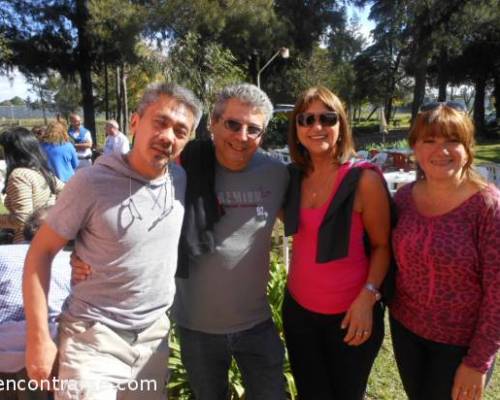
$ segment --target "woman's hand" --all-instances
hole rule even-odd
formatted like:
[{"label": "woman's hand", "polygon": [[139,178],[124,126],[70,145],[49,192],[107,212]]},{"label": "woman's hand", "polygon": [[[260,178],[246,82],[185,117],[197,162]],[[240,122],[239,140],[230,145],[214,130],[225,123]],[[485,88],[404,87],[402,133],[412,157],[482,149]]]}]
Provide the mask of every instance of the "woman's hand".
[{"label": "woman's hand", "polygon": [[85,280],[91,275],[92,271],[91,267],[80,259],[77,254],[73,251],[71,255],[70,262],[72,268],[71,271],[71,285],[75,285]]},{"label": "woman's hand", "polygon": [[481,400],[486,379],[486,375],[461,363],[455,374],[454,382],[452,390],[452,400]]},{"label": "woman's hand", "polygon": [[354,346],[362,345],[369,338],[372,332],[373,318],[373,307],[376,302],[374,295],[364,288],[361,291],[349,308],[341,324],[341,329],[348,329],[343,341],[349,345]]}]

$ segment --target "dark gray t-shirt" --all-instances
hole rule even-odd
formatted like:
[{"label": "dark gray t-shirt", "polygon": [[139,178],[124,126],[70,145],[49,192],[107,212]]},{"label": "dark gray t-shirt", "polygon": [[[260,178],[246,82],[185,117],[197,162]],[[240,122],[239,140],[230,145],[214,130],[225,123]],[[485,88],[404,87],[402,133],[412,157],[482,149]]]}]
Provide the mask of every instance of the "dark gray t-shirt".
[{"label": "dark gray t-shirt", "polygon": [[215,227],[216,252],[199,257],[189,271],[189,279],[177,279],[177,292],[173,310],[173,318],[179,325],[189,329],[215,334],[232,333],[248,329],[271,316],[266,294],[269,271],[270,238],[277,215],[282,205],[288,182],[288,173],[285,165],[258,151],[244,171],[232,172],[217,164],[216,171],[216,193],[225,213]]},{"label": "dark gray t-shirt", "polygon": [[177,261],[177,251],[184,210],[185,172],[176,165],[169,166],[169,174],[149,182],[129,168],[120,154],[100,157],[95,166],[82,169],[68,182],[47,219],[48,224],[61,236],[67,239],[75,239],[75,250],[81,259],[92,267],[93,271],[89,278],[74,286],[63,308],[63,318],[97,321],[118,329],[141,329],[153,323],[171,306],[175,292],[174,277]]}]

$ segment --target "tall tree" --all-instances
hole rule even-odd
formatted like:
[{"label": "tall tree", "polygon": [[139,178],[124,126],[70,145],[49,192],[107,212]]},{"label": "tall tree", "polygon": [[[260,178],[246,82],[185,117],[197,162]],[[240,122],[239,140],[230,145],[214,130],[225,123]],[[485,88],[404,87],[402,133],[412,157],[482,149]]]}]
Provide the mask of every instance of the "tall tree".
[{"label": "tall tree", "polygon": [[280,16],[285,24],[286,34],[291,40],[290,46],[300,53],[304,53],[305,56],[309,56],[320,39],[337,20],[337,14],[339,10],[339,1],[331,0],[275,0],[276,11]]},{"label": "tall tree", "polygon": [[[116,55],[108,49],[119,50],[118,54],[130,54],[138,39],[143,26],[136,23],[128,26],[140,27],[127,35],[116,29],[123,27],[123,11],[135,7],[134,2],[118,2],[114,0],[53,0],[49,2],[45,0],[0,0],[0,7],[3,17],[0,21],[0,32],[4,36],[12,55],[9,62],[25,73],[39,75],[51,70],[57,71],[64,77],[78,75],[80,80],[85,123],[96,140],[92,73],[105,61]],[[99,36],[101,31],[95,28],[99,19],[101,24],[110,27],[108,31],[115,29],[113,35]],[[108,9],[112,2],[115,8],[107,14],[116,17],[103,20],[95,10]],[[129,13],[131,19],[142,22],[141,13]],[[126,41],[131,37],[136,39]]]},{"label": "tall tree", "polygon": [[[174,47],[172,48],[167,61],[164,66],[164,73],[167,79],[173,81],[180,83],[189,88],[203,101],[205,110],[208,112],[214,99],[214,94],[224,86],[244,80],[245,75],[245,71],[237,65],[236,60],[230,51],[215,43],[211,43],[207,46],[203,45],[199,42],[199,35],[190,32],[184,39],[178,40]],[[201,134],[207,132],[203,132],[204,126],[200,126]]]},{"label": "tall tree", "polygon": [[353,18],[349,22],[346,7],[338,7],[332,14],[332,24],[328,29],[325,37],[332,63],[332,72],[337,81],[335,89],[345,102],[352,108],[354,102],[355,72],[353,64],[354,59],[358,56],[365,45],[365,39],[361,33],[357,18]]},{"label": "tall tree", "polygon": [[[92,53],[93,61],[93,69],[96,79],[103,78],[105,84],[99,98],[99,107],[103,101],[108,115],[111,113],[110,104],[120,108],[115,110],[113,114],[121,116],[121,121],[120,125],[123,131],[127,132],[128,114],[128,87],[126,78],[132,69],[138,68],[142,70],[141,65],[143,61],[140,53],[141,45],[140,41],[143,33],[148,30],[147,25],[148,13],[156,11],[155,5],[143,6],[140,1],[134,1],[124,2],[120,0],[92,0],[89,5],[89,9],[91,17],[89,21],[89,28],[92,34],[93,49]],[[115,85],[120,85],[120,97],[110,101],[110,72],[118,69],[120,73],[116,77]]]},{"label": "tall tree", "polygon": [[440,87],[440,99],[445,99],[444,90],[446,82],[457,84],[466,83],[474,86],[475,90],[473,113],[476,128],[479,133],[490,133],[484,130],[484,121],[485,111],[484,107],[487,88],[490,82],[494,82],[495,75],[500,67],[500,0],[488,0],[480,4],[470,3],[465,6],[462,13],[454,15],[449,26],[445,37],[446,41],[438,44],[440,51],[435,59],[435,67],[430,72],[437,71],[438,83]]},{"label": "tall tree", "polygon": [[184,39],[188,33],[194,33],[198,35],[198,42],[205,46],[214,43],[228,49],[236,59],[236,63],[249,73],[249,79],[255,79],[260,66],[279,48],[288,45],[285,41],[283,23],[274,9],[274,2],[270,0],[255,0],[251,1],[241,0],[212,1],[198,0],[189,1],[181,0],[171,0],[164,3],[163,9],[156,17],[157,30],[163,29],[165,35],[175,39]]},{"label": "tall tree", "polygon": [[92,60],[91,55],[92,45],[89,24],[90,17],[88,0],[76,0],[74,18],[74,23],[78,33],[78,40],[76,48],[77,62],[77,68],[80,78],[83,103],[83,111],[85,124],[92,133],[94,146],[97,142],[94,103],[92,83]]},{"label": "tall tree", "polygon": [[[486,2],[490,3],[498,0],[450,0],[446,1],[436,0],[383,0],[367,1],[359,0],[354,3],[365,5],[372,3],[372,10],[385,10],[384,12],[372,15],[378,26],[382,28],[388,14],[387,10],[394,9],[395,5],[402,13],[404,23],[398,36],[408,56],[405,59],[406,72],[414,77],[414,84],[412,110],[412,116],[415,116],[424,98],[429,66],[433,56],[440,56],[441,61],[446,59],[447,51],[451,49],[450,43],[457,43],[457,31],[450,28],[457,28],[459,18],[465,14],[467,9],[481,6]],[[444,87],[447,79],[442,73],[440,77],[442,87]],[[467,26],[471,26],[470,22]]]},{"label": "tall tree", "polygon": [[47,123],[46,115],[46,110],[52,111],[57,113],[65,119],[68,120],[70,113],[78,111],[81,105],[82,97],[80,88],[81,86],[78,80],[73,78],[64,78],[57,72],[50,71],[42,75],[27,75],[27,81],[31,86],[31,90],[38,99],[30,105],[36,108],[41,108],[44,114],[45,124]]}]

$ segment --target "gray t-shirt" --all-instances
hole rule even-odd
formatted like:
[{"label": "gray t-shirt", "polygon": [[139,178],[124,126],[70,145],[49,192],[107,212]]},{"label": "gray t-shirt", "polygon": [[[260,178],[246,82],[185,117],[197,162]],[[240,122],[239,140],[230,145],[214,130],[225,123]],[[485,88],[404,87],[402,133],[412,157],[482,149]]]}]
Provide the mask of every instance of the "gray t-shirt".
[{"label": "gray t-shirt", "polygon": [[247,168],[238,172],[232,172],[217,164],[216,171],[216,193],[225,213],[215,227],[216,249],[214,253],[202,255],[190,266],[188,279],[177,279],[177,292],[173,310],[173,318],[180,326],[190,329],[214,334],[233,333],[248,329],[271,316],[266,294],[269,271],[270,238],[277,214],[282,205],[288,182],[288,174],[285,165],[261,153],[256,153]]},{"label": "gray t-shirt", "polygon": [[100,157],[93,167],[79,170],[65,187],[48,217],[47,222],[58,234],[67,239],[76,239],[75,249],[80,258],[92,267],[93,272],[88,279],[74,286],[63,308],[63,318],[97,321],[118,329],[141,329],[153,323],[171,306],[175,292],[174,277],[177,261],[177,251],[184,210],[185,174],[181,168],[173,164],[169,165],[169,174],[149,182],[131,169],[119,154]]}]

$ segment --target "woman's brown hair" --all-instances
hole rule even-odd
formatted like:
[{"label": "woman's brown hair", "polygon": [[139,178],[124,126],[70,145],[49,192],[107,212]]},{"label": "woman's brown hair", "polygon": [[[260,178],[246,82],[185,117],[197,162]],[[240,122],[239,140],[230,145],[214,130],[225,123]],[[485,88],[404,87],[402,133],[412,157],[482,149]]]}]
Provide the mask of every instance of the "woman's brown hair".
[{"label": "woman's brown hair", "polygon": [[41,137],[40,140],[43,142],[57,144],[62,144],[69,141],[69,137],[67,131],[67,126],[61,122],[57,121],[54,121],[49,123],[45,132]]},{"label": "woman's brown hair", "polygon": [[[440,137],[451,138],[458,141],[463,145],[467,155],[467,160],[462,170],[462,175],[481,188],[488,185],[485,181],[472,167],[474,159],[474,147],[475,143],[474,136],[475,130],[473,122],[466,112],[449,106],[444,103],[440,103],[436,107],[426,111],[422,111],[418,113],[410,130],[408,140],[410,147],[414,148],[417,141],[430,137]],[[425,179],[425,175],[422,170],[421,178]]]},{"label": "woman's brown hair", "polygon": [[354,154],[354,148],[351,130],[348,121],[347,114],[341,101],[335,94],[325,87],[321,86],[316,86],[308,89],[299,95],[289,122],[288,145],[292,161],[300,168],[304,171],[309,171],[312,167],[311,160],[305,147],[299,142],[297,132],[297,115],[303,112],[308,108],[310,104],[317,100],[322,102],[328,109],[337,113],[339,120],[339,137],[332,153],[332,162],[339,163],[343,163],[349,160]]}]

